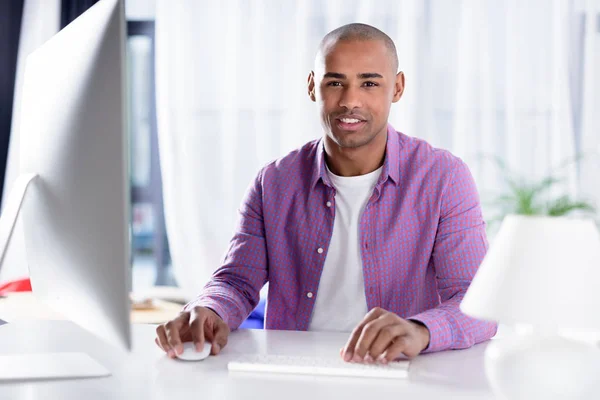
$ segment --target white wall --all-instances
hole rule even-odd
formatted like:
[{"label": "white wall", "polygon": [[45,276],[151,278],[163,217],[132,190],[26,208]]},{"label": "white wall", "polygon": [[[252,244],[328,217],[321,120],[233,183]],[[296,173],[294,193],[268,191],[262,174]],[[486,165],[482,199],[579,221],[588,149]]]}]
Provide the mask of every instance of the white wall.
[{"label": "white wall", "polygon": [[155,20],[155,0],[125,0],[125,8],[126,16],[127,20]]}]

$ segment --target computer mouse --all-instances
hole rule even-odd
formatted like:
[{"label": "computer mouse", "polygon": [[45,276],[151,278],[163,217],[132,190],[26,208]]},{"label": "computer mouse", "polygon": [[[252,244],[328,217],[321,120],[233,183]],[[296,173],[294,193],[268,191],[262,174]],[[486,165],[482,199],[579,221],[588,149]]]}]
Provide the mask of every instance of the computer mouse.
[{"label": "computer mouse", "polygon": [[199,361],[203,360],[209,356],[210,354],[212,344],[205,340],[204,347],[202,351],[197,351],[194,342],[183,342],[183,352],[177,355],[177,358],[187,361]]}]

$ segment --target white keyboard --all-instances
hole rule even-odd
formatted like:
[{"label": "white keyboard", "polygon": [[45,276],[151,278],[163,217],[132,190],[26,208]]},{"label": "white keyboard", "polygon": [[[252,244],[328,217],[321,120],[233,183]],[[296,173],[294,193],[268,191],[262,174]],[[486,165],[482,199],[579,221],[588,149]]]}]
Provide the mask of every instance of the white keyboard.
[{"label": "white keyboard", "polygon": [[357,377],[384,378],[406,378],[408,375],[409,361],[401,361],[391,362],[386,365],[378,364],[368,364],[350,363],[346,362],[341,359],[300,356],[266,355],[246,355],[228,363],[228,371],[280,373],[287,374],[321,375]]}]

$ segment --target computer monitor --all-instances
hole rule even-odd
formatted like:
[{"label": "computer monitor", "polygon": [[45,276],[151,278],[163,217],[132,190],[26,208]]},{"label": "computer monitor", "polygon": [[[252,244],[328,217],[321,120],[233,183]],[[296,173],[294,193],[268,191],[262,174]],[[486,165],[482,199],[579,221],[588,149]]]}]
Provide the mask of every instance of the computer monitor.
[{"label": "computer monitor", "polygon": [[28,57],[25,69],[21,119],[21,177],[7,201],[2,217],[0,233],[1,258],[6,249],[17,212],[21,210],[28,265],[33,292],[37,297],[69,319],[108,342],[126,350],[131,349],[129,289],[130,285],[129,184],[129,158],[126,117],[125,19],[123,2],[119,0],[101,0]]}]

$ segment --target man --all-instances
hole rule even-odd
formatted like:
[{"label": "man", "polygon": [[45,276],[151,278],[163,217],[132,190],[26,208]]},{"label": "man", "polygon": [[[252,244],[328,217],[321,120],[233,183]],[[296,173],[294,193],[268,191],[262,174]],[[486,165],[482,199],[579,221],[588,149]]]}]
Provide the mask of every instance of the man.
[{"label": "man", "polygon": [[330,32],[321,42],[313,71],[308,76],[308,95],[319,107],[325,136],[265,166],[251,185],[240,208],[240,219],[223,264],[197,298],[186,306],[177,318],[157,328],[157,344],[173,358],[182,351],[181,341],[194,341],[200,350],[205,339],[212,341],[212,354],[216,355],[226,345],[228,334],[239,326],[257,304],[261,287],[269,281],[266,318],[266,329],[353,331],[340,353],[345,361],[386,363],[403,354],[411,358],[424,351],[465,348],[491,337],[496,331],[496,324],[471,319],[460,312],[459,305],[487,249],[487,244],[477,191],[467,166],[459,159],[422,141],[396,132],[387,122],[391,105],[402,97],[405,82],[404,73],[398,72],[398,59],[393,41],[382,32],[368,25],[350,24]]}]

